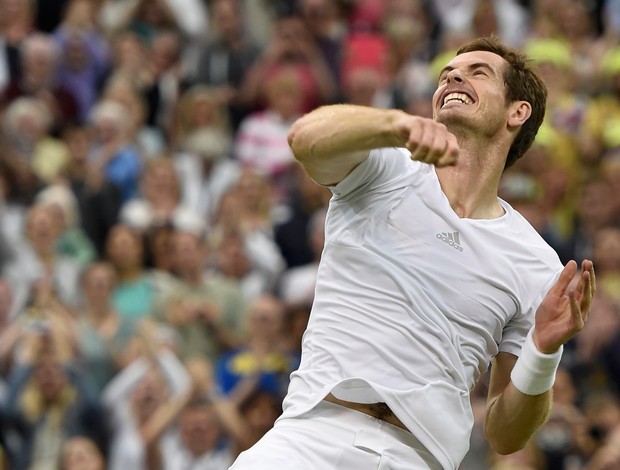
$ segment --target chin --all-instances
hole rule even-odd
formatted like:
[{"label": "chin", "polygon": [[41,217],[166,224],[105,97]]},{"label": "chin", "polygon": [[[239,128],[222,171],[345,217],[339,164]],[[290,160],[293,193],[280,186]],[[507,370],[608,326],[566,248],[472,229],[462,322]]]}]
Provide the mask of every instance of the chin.
[{"label": "chin", "polygon": [[456,126],[459,127],[471,128],[472,126],[471,118],[461,113],[441,112],[436,115],[436,121],[445,125],[449,129]]}]

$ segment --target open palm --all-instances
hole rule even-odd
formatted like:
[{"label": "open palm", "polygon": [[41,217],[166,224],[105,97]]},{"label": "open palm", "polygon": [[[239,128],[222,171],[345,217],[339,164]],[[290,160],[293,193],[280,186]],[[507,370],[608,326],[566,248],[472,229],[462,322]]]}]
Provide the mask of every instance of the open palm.
[{"label": "open palm", "polygon": [[589,315],[591,302],[596,289],[593,263],[589,260],[583,260],[581,267],[581,274],[575,287],[569,287],[577,272],[577,263],[571,260],[564,268],[557,281],[544,298],[536,313],[534,334],[533,339],[540,352],[551,353],[556,351],[565,343],[582,329]]}]

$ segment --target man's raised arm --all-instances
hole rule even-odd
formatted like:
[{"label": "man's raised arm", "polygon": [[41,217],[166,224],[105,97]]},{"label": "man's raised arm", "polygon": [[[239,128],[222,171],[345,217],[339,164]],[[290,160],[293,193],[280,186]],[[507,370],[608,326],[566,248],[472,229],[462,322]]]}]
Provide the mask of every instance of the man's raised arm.
[{"label": "man's raised arm", "polygon": [[339,182],[368,157],[369,151],[375,148],[392,147],[407,147],[412,153],[412,158],[441,166],[455,163],[458,153],[458,148],[455,137],[442,125],[430,119],[410,115],[398,110],[391,110],[344,104],[321,107],[307,114],[294,123],[288,135],[288,140],[295,156],[313,180],[322,185],[333,185]]}]

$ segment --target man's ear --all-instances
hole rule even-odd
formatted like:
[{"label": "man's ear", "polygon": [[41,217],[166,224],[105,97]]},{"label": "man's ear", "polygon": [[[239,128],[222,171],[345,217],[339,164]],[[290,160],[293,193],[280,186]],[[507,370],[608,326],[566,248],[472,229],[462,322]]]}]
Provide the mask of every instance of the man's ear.
[{"label": "man's ear", "polygon": [[509,129],[520,128],[530,116],[532,112],[531,104],[526,101],[518,101],[511,104],[509,111],[510,112],[507,124]]}]

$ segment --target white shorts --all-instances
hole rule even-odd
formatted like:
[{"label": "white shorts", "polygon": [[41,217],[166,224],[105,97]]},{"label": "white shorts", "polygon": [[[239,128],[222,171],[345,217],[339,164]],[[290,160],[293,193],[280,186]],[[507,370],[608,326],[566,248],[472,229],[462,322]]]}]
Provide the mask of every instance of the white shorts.
[{"label": "white shorts", "polygon": [[255,445],[240,455],[230,469],[235,470],[413,470],[442,470],[441,466],[436,460],[412,434],[398,427],[362,413],[330,402],[322,401],[316,408],[301,417],[278,420],[275,426]]}]

